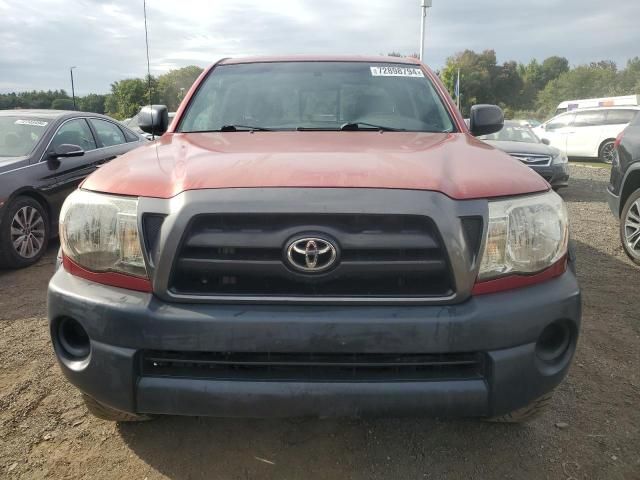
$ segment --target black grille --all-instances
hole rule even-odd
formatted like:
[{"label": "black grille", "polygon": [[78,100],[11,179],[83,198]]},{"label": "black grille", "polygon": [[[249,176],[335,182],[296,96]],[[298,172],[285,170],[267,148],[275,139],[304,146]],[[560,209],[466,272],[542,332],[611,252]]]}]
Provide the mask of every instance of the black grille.
[{"label": "black grille", "polygon": [[[228,296],[292,297],[297,296],[364,297],[435,297],[448,296],[453,293],[453,284],[446,254],[436,228],[428,217],[413,215],[299,215],[295,214],[231,215],[212,215],[196,216],[187,228],[176,256],[169,285],[171,291],[177,294]],[[284,248],[290,240],[299,236],[313,237],[317,235],[334,240],[340,252],[340,257],[335,268],[321,274],[300,273],[290,268],[285,260]]]},{"label": "black grille", "polygon": [[484,377],[484,364],[482,355],[477,353],[467,354],[397,354],[305,353],[246,353],[143,351],[141,370],[143,376],[223,380],[264,381],[299,381],[303,382],[320,381],[364,381],[368,382],[454,380],[478,379]]}]

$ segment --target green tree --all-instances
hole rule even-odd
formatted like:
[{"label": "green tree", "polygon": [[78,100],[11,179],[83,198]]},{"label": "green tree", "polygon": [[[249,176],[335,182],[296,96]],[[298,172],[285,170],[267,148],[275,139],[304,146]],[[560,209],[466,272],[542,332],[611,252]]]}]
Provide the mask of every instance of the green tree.
[{"label": "green tree", "polygon": [[78,108],[83,111],[103,114],[105,111],[105,95],[93,94],[89,94],[85,96],[78,99]]},{"label": "green tree", "polygon": [[57,110],[74,110],[74,107],[73,100],[68,98],[60,98],[53,100],[51,103],[50,108]]},{"label": "green tree", "polygon": [[148,79],[136,78],[122,80],[114,82],[111,86],[111,92],[108,102],[104,103],[108,114],[118,119],[122,119],[131,117],[138,113],[142,105],[153,103],[157,96],[156,87],[157,81],[151,76],[151,94],[149,96]]},{"label": "green tree", "polygon": [[186,93],[204,69],[196,66],[188,66],[178,69],[172,70],[158,77],[157,83],[158,99],[159,103],[167,105],[169,111],[175,111],[184,97]]}]

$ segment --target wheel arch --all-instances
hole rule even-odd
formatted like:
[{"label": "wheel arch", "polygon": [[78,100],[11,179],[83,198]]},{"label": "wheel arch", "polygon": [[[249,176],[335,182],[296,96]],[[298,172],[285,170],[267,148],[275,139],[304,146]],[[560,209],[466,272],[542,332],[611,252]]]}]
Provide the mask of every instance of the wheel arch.
[{"label": "wheel arch", "polygon": [[36,190],[30,187],[24,187],[14,191],[9,198],[6,203],[8,204],[14,200],[19,197],[27,197],[31,198],[36,201],[45,209],[49,223],[49,238],[55,235],[54,229],[52,224],[53,218],[51,207],[45,196]]},{"label": "wheel arch", "polygon": [[619,217],[622,213],[625,205],[627,201],[631,194],[640,188],[640,163],[637,168],[631,170],[626,174],[620,196],[619,211]]}]

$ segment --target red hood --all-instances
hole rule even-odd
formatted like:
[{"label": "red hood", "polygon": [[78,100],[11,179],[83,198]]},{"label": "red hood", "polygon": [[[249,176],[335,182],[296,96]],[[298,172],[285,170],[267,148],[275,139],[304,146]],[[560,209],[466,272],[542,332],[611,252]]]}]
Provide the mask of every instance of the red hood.
[{"label": "red hood", "polygon": [[507,155],[466,134],[373,132],[229,132],[223,133],[167,134],[155,143],[134,150],[102,167],[87,179],[82,188],[97,191],[125,195],[169,198],[187,190],[215,188],[264,187],[340,187],[413,189],[439,191],[455,199],[481,198],[521,194],[547,190],[549,185],[530,169]]}]

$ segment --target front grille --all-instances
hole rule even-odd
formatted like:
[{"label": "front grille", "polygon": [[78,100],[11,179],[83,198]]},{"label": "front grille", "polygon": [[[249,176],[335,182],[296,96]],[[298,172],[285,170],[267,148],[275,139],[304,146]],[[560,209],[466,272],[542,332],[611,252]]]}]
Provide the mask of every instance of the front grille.
[{"label": "front grille", "polygon": [[316,381],[333,382],[375,382],[406,381],[462,380],[484,378],[484,358],[480,353],[460,354],[409,354],[315,353],[269,353],[145,351],[141,355],[141,375],[147,377],[164,377],[217,380],[311,382]]},{"label": "front grille", "polygon": [[529,166],[549,166],[551,163],[551,156],[547,155],[539,154],[517,154],[513,153],[510,155],[519,160]]},{"label": "front grille", "polygon": [[[273,297],[304,297],[308,296],[343,297],[444,297],[453,294],[453,283],[446,253],[434,224],[429,218],[417,215],[285,214],[207,214],[194,217],[188,226],[176,255],[169,283],[169,290],[178,295]],[[292,238],[319,235],[333,240],[340,252],[336,266],[325,273],[303,273],[293,270],[285,259],[285,247]]]}]

